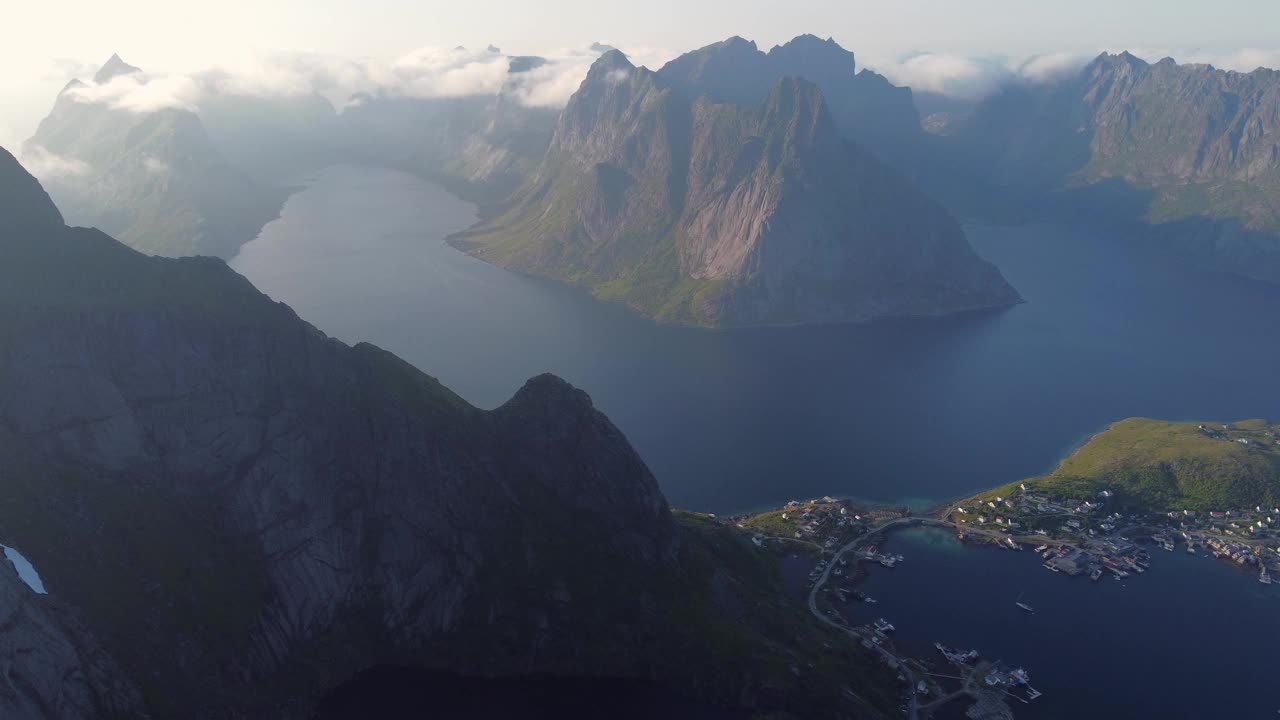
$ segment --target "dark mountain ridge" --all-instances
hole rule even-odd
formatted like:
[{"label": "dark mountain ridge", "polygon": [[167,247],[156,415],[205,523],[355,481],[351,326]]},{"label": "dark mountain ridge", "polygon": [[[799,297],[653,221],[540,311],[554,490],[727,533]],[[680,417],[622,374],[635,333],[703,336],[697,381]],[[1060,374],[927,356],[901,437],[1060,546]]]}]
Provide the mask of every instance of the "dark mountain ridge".
[{"label": "dark mountain ridge", "polygon": [[830,636],[788,598],[765,560],[741,536],[694,516],[672,513],[643,461],[583,392],[548,374],[532,379],[503,407],[483,412],[392,355],[369,345],[347,346],[325,336],[213,258],[147,258],[95,230],[65,227],[47,196],[7,153],[0,152],[0,452],[0,542],[21,550],[37,567],[50,594],[36,596],[0,567],[0,592],[19,610],[0,629],[0,656],[19,692],[0,696],[6,718],[305,718],[321,695],[363,669],[387,663],[481,674],[638,678],[715,705],[831,717],[879,716],[863,697],[890,706],[894,686],[860,649]]}]

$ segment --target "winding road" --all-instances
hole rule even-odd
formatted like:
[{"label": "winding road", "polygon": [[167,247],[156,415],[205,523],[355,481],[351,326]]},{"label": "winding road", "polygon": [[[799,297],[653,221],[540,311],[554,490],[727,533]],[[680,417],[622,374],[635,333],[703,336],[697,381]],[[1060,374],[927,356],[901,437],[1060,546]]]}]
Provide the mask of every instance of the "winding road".
[{"label": "winding road", "polygon": [[[837,551],[810,591],[808,599],[809,610],[818,620],[831,627],[841,631],[858,640],[869,639],[869,633],[850,628],[822,614],[817,603],[819,593],[828,580],[832,571],[843,557],[873,536],[897,527],[904,527],[914,525],[954,528],[955,524],[945,521],[920,517],[911,517],[894,520],[872,529],[848,542]],[[902,658],[895,655],[882,645],[873,643],[872,646],[886,658],[894,660],[907,678],[911,688],[911,699],[907,714],[908,720],[918,720],[918,697],[915,691],[918,680]]]}]

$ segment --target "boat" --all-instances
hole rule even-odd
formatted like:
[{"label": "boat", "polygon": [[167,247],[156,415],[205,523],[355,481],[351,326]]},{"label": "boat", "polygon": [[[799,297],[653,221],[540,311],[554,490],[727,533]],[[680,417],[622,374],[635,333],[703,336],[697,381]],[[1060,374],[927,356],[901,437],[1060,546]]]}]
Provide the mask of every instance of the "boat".
[{"label": "boat", "polygon": [[1260,583],[1269,585],[1273,583],[1273,580],[1268,573],[1265,564],[1261,569],[1259,577],[1259,581]]},{"label": "boat", "polygon": [[1022,668],[1018,668],[1011,672],[1012,678],[1020,684],[1025,685],[1029,683],[1029,676],[1026,670]]},{"label": "boat", "polygon": [[877,632],[883,634],[893,632],[896,628],[882,617],[874,622],[874,627]]},{"label": "boat", "polygon": [[1103,572],[1101,568],[1095,567],[1092,571],[1090,575],[1091,580],[1095,581],[1099,580]]},{"label": "boat", "polygon": [[1021,601],[1022,595],[1021,592],[1017,599],[1015,602],[1016,606],[1030,613],[1034,613],[1034,609],[1030,605],[1025,603]]},{"label": "boat", "polygon": [[1035,548],[1035,552],[1040,553],[1042,553],[1048,549],[1048,545],[1041,545]]}]

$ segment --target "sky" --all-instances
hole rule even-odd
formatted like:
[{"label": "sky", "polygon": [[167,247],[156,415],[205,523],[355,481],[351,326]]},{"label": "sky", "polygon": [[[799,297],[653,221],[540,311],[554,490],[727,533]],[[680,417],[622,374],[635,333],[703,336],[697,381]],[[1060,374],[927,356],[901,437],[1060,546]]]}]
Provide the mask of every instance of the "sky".
[{"label": "sky", "polygon": [[261,67],[261,58],[292,52],[390,64],[422,48],[483,48],[492,44],[511,54],[546,54],[584,48],[596,41],[614,45],[653,63],[735,34],[754,40],[764,49],[805,32],[833,38],[858,55],[860,63],[877,69],[904,85],[936,85],[961,93],[980,93],[990,85],[990,69],[1007,61],[1037,56],[1083,58],[1104,50],[1130,49],[1151,60],[1170,54],[1180,60],[1216,61],[1224,66],[1279,63],[1280,2],[1265,0],[1074,0],[1069,3],[1020,0],[661,0],[622,3],[599,0],[237,0],[180,3],[173,0],[51,0],[41,3],[14,3],[0,12],[9,31],[0,49],[0,143],[10,147],[29,135],[67,79],[86,76],[115,51],[133,64],[158,73],[194,73],[213,66]]}]

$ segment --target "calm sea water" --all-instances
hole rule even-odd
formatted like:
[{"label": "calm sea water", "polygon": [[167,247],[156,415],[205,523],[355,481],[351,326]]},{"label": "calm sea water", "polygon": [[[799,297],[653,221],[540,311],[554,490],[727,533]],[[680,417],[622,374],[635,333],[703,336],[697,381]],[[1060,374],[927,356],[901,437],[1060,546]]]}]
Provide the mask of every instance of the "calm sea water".
[{"label": "calm sea water", "polygon": [[[1077,442],[1115,419],[1136,415],[1181,419],[1280,416],[1280,375],[1269,368],[1280,352],[1280,288],[1163,264],[1122,241],[1050,227],[969,228],[974,247],[999,266],[1029,302],[1013,309],[958,318],[839,327],[722,332],[663,327],[573,290],[506,272],[451,250],[442,240],[475,221],[474,209],[427,182],[395,171],[341,167],[323,171],[231,265],[327,333],[349,342],[371,341],[408,359],[480,406],[498,406],[531,375],[551,370],[587,390],[644,455],[674,505],[713,511],[745,510],[824,493],[923,504],[1046,471]],[[1017,714],[1027,718],[1275,718],[1273,643],[1280,637],[1280,595],[1224,563],[1157,551],[1152,573],[1125,582],[1072,580],[1041,570],[1034,555],[961,547],[947,535],[913,530],[892,541],[909,559],[896,571],[873,570],[866,589],[881,602],[866,609],[896,622],[902,640],[924,657],[938,640],[1026,666],[1045,697]],[[1038,611],[1029,616],[1012,605],[1020,592]]]},{"label": "calm sea water", "polygon": [[428,182],[390,170],[337,167],[318,174],[231,264],[255,284],[331,335],[349,342],[369,341],[398,353],[481,407],[498,406],[531,375],[551,370],[588,391],[642,453],[674,505],[709,511],[741,511],[824,494],[926,503],[1044,472],[1082,438],[1119,418],[1138,415],[1177,419],[1239,419],[1280,414],[1280,376],[1269,365],[1280,353],[1280,288],[1164,265],[1121,241],[1051,227],[969,228],[969,237],[981,254],[998,264],[1029,302],[1007,310],[940,320],[887,322],[861,326],[719,332],[658,326],[619,307],[594,301],[579,291],[509,273],[448,248],[443,239],[475,221],[475,209]]},{"label": "calm sea water", "polygon": [[[935,642],[978,652],[1030,670],[1032,685],[1046,694],[1029,706],[1014,703],[1016,717],[1029,720],[1134,719],[1190,720],[1276,718],[1280,695],[1276,690],[1274,644],[1280,636],[1280,586],[1266,586],[1228,562],[1153,548],[1152,569],[1143,575],[1116,582],[1110,575],[1095,583],[1084,577],[1070,578],[1044,570],[1035,554],[961,545],[950,532],[917,528],[892,535],[887,546],[907,559],[893,570],[872,566],[861,588],[878,601],[875,605],[854,604],[851,618],[865,623],[882,616],[895,624],[897,641],[919,658],[940,659]],[[1031,615],[1014,606],[1019,595],[1036,610]]]}]

